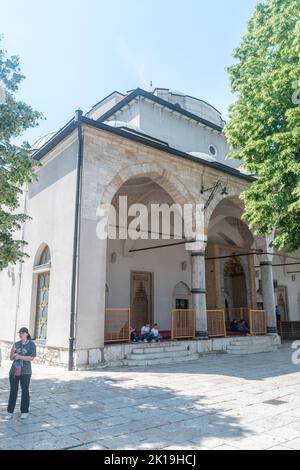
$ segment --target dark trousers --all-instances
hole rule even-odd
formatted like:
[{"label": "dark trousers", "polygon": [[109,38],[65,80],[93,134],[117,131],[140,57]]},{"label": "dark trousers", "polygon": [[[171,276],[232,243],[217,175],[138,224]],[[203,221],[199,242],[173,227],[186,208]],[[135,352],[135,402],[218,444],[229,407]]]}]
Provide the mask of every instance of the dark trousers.
[{"label": "dark trousers", "polygon": [[7,410],[8,413],[13,413],[15,408],[18,393],[19,383],[20,381],[22,394],[21,397],[21,413],[28,413],[29,411],[30,398],[29,391],[29,387],[31,375],[22,375],[16,377],[10,374],[9,378],[10,382],[10,393],[8,405]]}]

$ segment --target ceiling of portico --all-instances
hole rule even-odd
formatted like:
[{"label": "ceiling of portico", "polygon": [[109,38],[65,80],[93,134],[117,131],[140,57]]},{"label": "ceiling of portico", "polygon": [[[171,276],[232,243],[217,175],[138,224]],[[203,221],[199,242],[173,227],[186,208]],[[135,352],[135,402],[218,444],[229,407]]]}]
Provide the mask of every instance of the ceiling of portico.
[{"label": "ceiling of portico", "polygon": [[246,248],[250,248],[254,241],[252,233],[245,222],[241,219],[243,212],[243,204],[241,200],[237,198],[226,198],[220,202],[215,209],[211,217],[208,229],[208,241],[211,243],[215,243],[225,245],[232,247]]},{"label": "ceiling of portico", "polygon": [[170,195],[160,186],[155,182],[149,178],[145,177],[139,177],[130,179],[124,183],[115,195],[112,201],[112,203],[118,211],[119,207],[119,196],[126,196],[128,206],[135,203],[141,204],[148,205],[152,203],[164,203],[173,204],[174,202]]}]

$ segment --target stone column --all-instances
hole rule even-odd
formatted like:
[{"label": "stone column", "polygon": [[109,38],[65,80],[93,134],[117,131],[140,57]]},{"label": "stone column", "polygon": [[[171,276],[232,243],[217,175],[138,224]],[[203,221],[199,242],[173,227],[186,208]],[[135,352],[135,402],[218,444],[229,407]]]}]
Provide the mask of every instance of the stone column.
[{"label": "stone column", "polygon": [[273,280],[272,261],[260,261],[261,272],[262,290],[264,309],[267,314],[267,333],[277,333],[277,326],[275,308],[275,301]]},{"label": "stone column", "polygon": [[191,251],[192,269],[191,288],[192,298],[192,306],[196,313],[196,337],[207,337],[207,324],[206,301],[205,274],[205,248],[201,249],[203,250]]},{"label": "stone column", "polygon": [[256,246],[258,246],[263,253],[259,256],[261,272],[261,276],[262,292],[264,308],[266,312],[267,316],[267,332],[270,334],[277,334],[277,325],[275,309],[276,304],[275,302],[275,298],[273,281],[272,258],[273,260],[273,249],[271,245],[272,237],[266,237],[256,241]]}]

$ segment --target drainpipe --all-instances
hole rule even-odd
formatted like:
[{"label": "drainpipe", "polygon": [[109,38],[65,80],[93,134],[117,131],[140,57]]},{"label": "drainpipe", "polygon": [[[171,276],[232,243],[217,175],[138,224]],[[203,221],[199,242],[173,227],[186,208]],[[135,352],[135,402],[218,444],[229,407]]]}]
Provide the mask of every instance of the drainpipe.
[{"label": "drainpipe", "polygon": [[82,117],[83,113],[80,109],[75,111],[75,122],[77,125],[78,134],[76,180],[76,192],[74,224],[73,253],[72,274],[71,297],[70,324],[69,347],[69,351],[68,370],[71,371],[74,369],[74,352],[75,330],[75,323],[77,304],[77,284],[78,262],[80,219],[81,179],[82,169],[83,144],[82,125]]},{"label": "drainpipe", "polygon": [[[22,273],[23,263],[21,260],[18,264],[17,290],[17,298],[16,303],[15,318],[13,338],[13,343],[15,342],[16,338],[18,322],[18,317],[20,306],[20,297],[21,291]],[[24,195],[24,199],[23,214],[27,215],[27,211],[28,189],[28,185],[27,183],[23,190]],[[21,237],[22,242],[24,242],[25,238],[25,229],[26,221],[22,222]],[[22,252],[24,252],[24,247],[22,247]]]}]

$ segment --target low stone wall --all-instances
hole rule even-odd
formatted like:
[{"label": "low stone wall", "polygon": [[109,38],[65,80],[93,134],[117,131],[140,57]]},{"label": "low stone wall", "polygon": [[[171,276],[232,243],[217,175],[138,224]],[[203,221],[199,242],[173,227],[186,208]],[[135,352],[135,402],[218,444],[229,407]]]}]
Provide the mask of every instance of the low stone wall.
[{"label": "low stone wall", "polygon": [[[68,367],[69,353],[68,348],[62,348],[48,347],[35,341],[37,352],[37,356],[34,362],[38,364],[67,368]],[[74,365],[76,370],[95,368],[95,366],[100,366],[104,363],[103,356],[103,350],[99,349],[81,350],[76,350],[74,353]],[[11,349],[13,342],[0,341],[0,359],[2,355],[2,360],[6,360],[9,359]]]},{"label": "low stone wall", "polygon": [[[68,349],[64,348],[57,348],[47,347],[36,342],[35,341],[37,352],[37,356],[35,360],[35,363],[47,365],[51,365],[61,367],[67,367],[68,363]],[[13,343],[12,342],[0,341],[0,347],[2,351],[2,359],[9,359],[10,353],[11,348]]]}]

